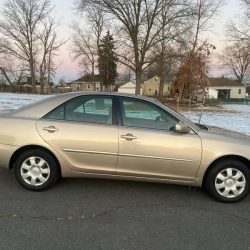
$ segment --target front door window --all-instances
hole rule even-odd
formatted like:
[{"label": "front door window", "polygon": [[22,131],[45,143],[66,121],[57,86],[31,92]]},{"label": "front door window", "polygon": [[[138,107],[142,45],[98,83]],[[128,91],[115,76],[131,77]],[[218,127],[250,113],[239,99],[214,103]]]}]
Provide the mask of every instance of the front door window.
[{"label": "front door window", "polygon": [[124,126],[128,126],[144,128],[153,129],[161,129],[170,131],[174,130],[175,126],[178,122],[176,118],[166,112],[159,107],[146,101],[129,98],[121,98],[122,117]]}]

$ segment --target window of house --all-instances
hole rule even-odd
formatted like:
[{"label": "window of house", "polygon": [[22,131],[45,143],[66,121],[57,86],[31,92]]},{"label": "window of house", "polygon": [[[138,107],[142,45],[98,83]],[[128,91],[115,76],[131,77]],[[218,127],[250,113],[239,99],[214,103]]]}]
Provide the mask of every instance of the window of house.
[{"label": "window of house", "polygon": [[89,90],[91,88],[90,84],[88,84],[87,87]]},{"label": "window of house", "polygon": [[123,125],[128,126],[144,128],[155,129],[161,129],[171,131],[169,130],[174,130],[175,126],[179,121],[174,117],[165,111],[155,105],[151,103],[146,101],[138,100],[131,98],[121,98],[122,115]]},{"label": "window of house", "polygon": [[241,94],[241,89],[238,89],[238,94]]}]

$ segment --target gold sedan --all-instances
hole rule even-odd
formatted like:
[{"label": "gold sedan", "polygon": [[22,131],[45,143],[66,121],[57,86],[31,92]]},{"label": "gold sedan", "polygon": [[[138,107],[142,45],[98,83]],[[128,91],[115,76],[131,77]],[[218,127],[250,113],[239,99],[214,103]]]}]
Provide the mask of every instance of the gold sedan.
[{"label": "gold sedan", "polygon": [[78,92],[51,97],[42,101],[4,115],[0,116],[0,167],[13,169],[17,180],[22,186],[30,190],[37,191],[45,190],[55,184],[60,177],[81,177],[118,179],[159,182],[197,186],[204,186],[212,197],[218,200],[226,202],[235,202],[244,198],[249,193],[250,169],[250,137],[220,129],[197,125],[159,102],[148,98],[131,95],[111,93],[84,93]]}]

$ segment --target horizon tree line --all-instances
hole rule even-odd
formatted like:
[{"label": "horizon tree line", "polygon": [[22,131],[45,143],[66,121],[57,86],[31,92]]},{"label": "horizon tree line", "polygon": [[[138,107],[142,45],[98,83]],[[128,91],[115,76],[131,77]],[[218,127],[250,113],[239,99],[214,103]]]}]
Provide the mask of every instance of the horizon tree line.
[{"label": "horizon tree line", "polygon": [[[202,81],[196,79],[204,79],[207,75],[211,53],[214,49],[213,41],[207,41],[203,39],[203,35],[210,30],[216,17],[223,6],[223,0],[82,0],[77,0],[72,3],[75,11],[80,21],[72,23],[72,39],[68,40],[59,40],[57,34],[57,22],[53,18],[53,11],[50,0],[5,0],[0,16],[0,73],[11,86],[19,83],[24,76],[31,76],[33,92],[36,92],[36,79],[41,83],[41,93],[43,93],[44,85],[54,77],[57,67],[55,59],[59,54],[59,50],[66,42],[70,43],[69,52],[73,60],[78,62],[83,74],[100,74],[101,82],[106,86],[113,83],[117,75],[117,70],[126,68],[135,75],[136,85],[136,94],[140,94],[140,87],[145,77],[154,74],[160,76],[159,100],[163,97],[164,82],[171,80],[180,97],[190,97],[199,88],[205,86]],[[229,75],[244,84],[248,80],[250,72],[250,48],[249,44],[250,34],[249,25],[242,25],[242,23],[249,24],[249,0],[237,0],[247,7],[245,13],[239,20],[235,19],[226,26],[226,44],[224,50],[218,56],[222,66],[227,69]],[[113,44],[108,51],[103,44],[108,31]],[[211,45],[209,53],[203,49],[205,45]],[[113,72],[112,79],[106,76]],[[108,70],[104,73],[105,65]],[[105,50],[106,56],[102,56]]]}]

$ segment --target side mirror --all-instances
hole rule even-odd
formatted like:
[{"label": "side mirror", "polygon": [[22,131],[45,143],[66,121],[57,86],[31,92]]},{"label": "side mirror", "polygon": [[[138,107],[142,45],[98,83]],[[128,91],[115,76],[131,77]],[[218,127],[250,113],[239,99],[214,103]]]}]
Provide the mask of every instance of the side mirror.
[{"label": "side mirror", "polygon": [[189,133],[190,131],[189,126],[188,128],[185,124],[179,123],[177,123],[175,127],[175,132],[178,133]]}]

